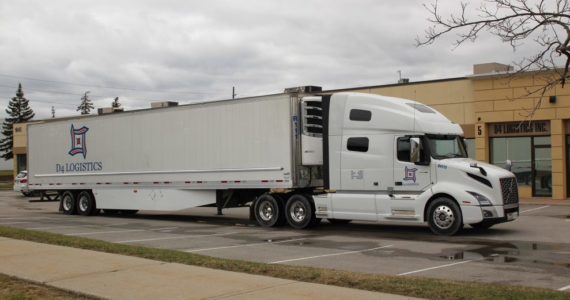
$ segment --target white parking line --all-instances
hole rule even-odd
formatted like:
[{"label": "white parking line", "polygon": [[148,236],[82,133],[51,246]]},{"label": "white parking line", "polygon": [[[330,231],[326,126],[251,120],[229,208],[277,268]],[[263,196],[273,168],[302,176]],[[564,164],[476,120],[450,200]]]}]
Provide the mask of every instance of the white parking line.
[{"label": "white parking line", "polygon": [[31,222],[26,222],[23,221],[19,222],[4,222],[0,223],[0,225],[7,225],[16,224],[29,223],[33,223]]},{"label": "white parking line", "polygon": [[557,290],[560,291],[564,291],[570,289],[570,285],[563,287]]},{"label": "white parking line", "polygon": [[137,230],[124,230],[106,231],[91,232],[73,233],[65,234],[63,235],[72,236],[81,236],[90,235],[103,234],[116,233],[135,232],[148,231],[143,229],[139,229]]},{"label": "white parking line", "polygon": [[23,229],[34,230],[39,230],[44,229],[42,230],[53,229],[74,228],[83,227],[98,227],[96,226],[103,227],[112,227],[116,226],[127,225],[131,223],[118,223],[116,224],[101,225],[97,224],[90,224],[62,225],[53,226],[45,227],[35,227],[25,228]]},{"label": "white parking line", "polygon": [[118,241],[114,243],[127,243],[142,242],[149,241],[166,240],[177,239],[194,238],[203,237],[216,236],[220,236],[234,234],[239,232],[230,232],[228,233],[213,234],[205,235],[189,235],[172,237],[152,238],[146,239],[130,240]]},{"label": "white parking line", "polygon": [[548,205],[540,207],[539,207],[526,210],[520,212],[521,214],[527,212],[533,211],[546,208],[551,207]]},{"label": "white parking line", "polygon": [[167,227],[167,228],[147,229],[141,229],[125,230],[105,231],[94,232],[74,233],[66,234],[64,235],[73,236],[80,236],[91,235],[102,234],[119,233],[132,232],[151,231],[155,231],[168,229],[172,229],[172,227]]},{"label": "white parking line", "polygon": [[435,269],[437,269],[452,266],[467,263],[472,261],[474,260],[465,260],[467,261],[463,261],[439,266],[428,268],[417,270],[412,271],[398,274],[397,276],[402,276],[417,273]]},{"label": "white parking line", "polygon": [[49,217],[34,217],[22,216],[20,217],[12,217],[0,218],[0,220],[13,220],[24,219],[28,220],[33,219],[52,219]]},{"label": "white parking line", "polygon": [[355,251],[351,251],[338,253],[328,254],[315,256],[299,258],[283,260],[279,261],[271,262],[268,264],[277,264],[287,262],[303,260],[318,258],[325,257],[343,255],[350,254],[367,252],[380,249],[391,247],[393,245],[385,245],[387,246],[383,246],[369,249]]},{"label": "white parking line", "polygon": [[308,239],[306,238],[300,238],[296,239],[292,239],[274,242],[269,242],[255,243],[238,245],[207,248],[197,249],[185,250],[185,252],[199,252],[212,250],[227,249],[232,248],[245,247],[259,245],[266,245],[277,244],[296,241]]}]

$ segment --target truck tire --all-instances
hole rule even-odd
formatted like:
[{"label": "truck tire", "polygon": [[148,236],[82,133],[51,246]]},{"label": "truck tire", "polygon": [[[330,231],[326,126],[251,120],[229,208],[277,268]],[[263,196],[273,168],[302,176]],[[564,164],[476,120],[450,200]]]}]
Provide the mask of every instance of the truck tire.
[{"label": "truck tire", "polygon": [[61,202],[62,210],[64,214],[68,215],[72,215],[76,214],[76,201],[74,193],[70,191],[65,191],[62,195]]},{"label": "truck tire", "polygon": [[283,209],[282,202],[275,197],[269,194],[264,194],[259,197],[255,203],[255,217],[258,223],[263,227],[271,227],[281,225],[283,222]]},{"label": "truck tire", "polygon": [[299,194],[295,194],[288,199],[286,206],[285,213],[287,221],[292,228],[299,229],[305,229],[316,225],[316,218],[315,213],[314,206],[308,198],[307,196]]},{"label": "truck tire", "polygon": [[427,220],[431,231],[436,234],[450,236],[455,234],[463,228],[463,222],[460,208],[454,201],[446,197],[440,197],[429,203]]},{"label": "truck tire", "polygon": [[97,210],[95,200],[91,192],[89,191],[82,191],[78,194],[77,199],[77,211],[79,215],[88,216],[93,215],[96,211]]}]

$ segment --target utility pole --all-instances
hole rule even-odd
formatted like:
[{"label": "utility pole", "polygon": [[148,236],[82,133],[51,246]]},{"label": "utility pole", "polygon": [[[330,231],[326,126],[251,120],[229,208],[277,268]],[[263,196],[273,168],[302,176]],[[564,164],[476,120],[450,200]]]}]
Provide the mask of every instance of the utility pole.
[{"label": "utility pole", "polygon": [[232,99],[235,99],[235,95],[236,97],[237,95],[235,92],[235,86],[233,86],[232,89]]}]

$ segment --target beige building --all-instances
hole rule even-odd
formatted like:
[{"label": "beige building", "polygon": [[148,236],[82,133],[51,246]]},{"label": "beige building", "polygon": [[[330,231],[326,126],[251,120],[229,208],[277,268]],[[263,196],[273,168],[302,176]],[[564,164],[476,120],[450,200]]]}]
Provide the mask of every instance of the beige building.
[{"label": "beige building", "polygon": [[[502,64],[492,63],[474,66],[472,75],[463,77],[417,82],[404,82],[396,84],[351,88],[334,91],[353,91],[412,99],[433,107],[461,126],[464,131],[470,157],[503,167],[509,159],[512,163],[512,170],[517,178],[521,197],[546,197],[556,199],[567,199],[570,167],[570,87],[555,86],[541,97],[539,92],[547,75],[543,73],[528,73],[514,77],[509,76],[510,67]],[[14,128],[14,169],[16,173],[26,166],[26,124],[16,124]]]},{"label": "beige building", "polygon": [[18,123],[13,125],[13,165],[14,179],[20,171],[27,169],[27,123]]}]

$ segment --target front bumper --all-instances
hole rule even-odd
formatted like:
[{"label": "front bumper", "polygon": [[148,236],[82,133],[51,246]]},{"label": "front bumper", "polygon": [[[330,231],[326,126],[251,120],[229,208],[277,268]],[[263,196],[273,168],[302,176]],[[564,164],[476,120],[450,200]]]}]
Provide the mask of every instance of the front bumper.
[{"label": "front bumper", "polygon": [[519,217],[519,207],[518,202],[517,204],[513,204],[502,206],[480,206],[483,219],[480,223],[487,224],[495,224],[513,221]]}]

